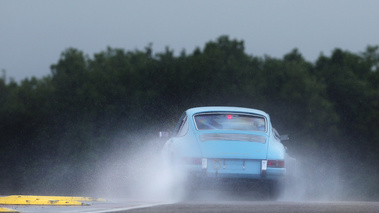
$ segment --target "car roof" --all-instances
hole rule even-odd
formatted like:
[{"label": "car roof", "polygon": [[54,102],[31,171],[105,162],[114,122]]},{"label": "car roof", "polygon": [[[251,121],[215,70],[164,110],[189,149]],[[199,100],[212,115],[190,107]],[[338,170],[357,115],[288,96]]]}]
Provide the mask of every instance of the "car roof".
[{"label": "car roof", "polygon": [[206,107],[197,107],[189,109],[186,111],[189,116],[190,114],[190,116],[194,114],[206,112],[218,112],[222,111],[229,112],[241,112],[259,114],[265,116],[269,119],[269,115],[263,111],[255,109],[240,107],[221,106],[208,106]]}]

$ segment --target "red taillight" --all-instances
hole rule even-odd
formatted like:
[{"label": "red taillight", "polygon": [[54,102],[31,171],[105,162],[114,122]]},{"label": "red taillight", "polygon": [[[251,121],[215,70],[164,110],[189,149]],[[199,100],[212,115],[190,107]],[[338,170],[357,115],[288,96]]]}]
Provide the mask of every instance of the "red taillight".
[{"label": "red taillight", "polygon": [[267,162],[267,166],[269,167],[276,168],[284,168],[285,166],[284,160],[268,160]]},{"label": "red taillight", "polygon": [[200,165],[202,164],[202,160],[201,158],[197,158],[183,157],[182,160],[183,163],[187,164],[196,165]]}]

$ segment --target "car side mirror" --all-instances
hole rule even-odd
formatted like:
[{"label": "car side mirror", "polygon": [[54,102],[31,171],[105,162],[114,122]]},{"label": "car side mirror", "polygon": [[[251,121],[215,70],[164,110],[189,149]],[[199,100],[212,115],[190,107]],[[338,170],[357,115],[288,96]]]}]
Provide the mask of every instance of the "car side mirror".
[{"label": "car side mirror", "polygon": [[169,138],[169,132],[161,131],[159,133],[159,138]]},{"label": "car side mirror", "polygon": [[280,139],[279,137],[280,141],[288,141],[289,139],[289,135],[287,134],[285,135],[280,135]]}]

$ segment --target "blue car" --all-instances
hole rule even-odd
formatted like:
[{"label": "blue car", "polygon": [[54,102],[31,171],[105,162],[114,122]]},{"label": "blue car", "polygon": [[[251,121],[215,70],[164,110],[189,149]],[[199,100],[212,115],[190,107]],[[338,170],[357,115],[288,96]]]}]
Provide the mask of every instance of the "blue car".
[{"label": "blue car", "polygon": [[280,136],[276,130],[272,127],[269,115],[262,111],[254,109],[237,107],[199,107],[186,110],[181,117],[174,131],[172,136],[163,146],[162,154],[170,166],[184,172],[188,177],[195,178],[202,181],[227,180],[244,181],[249,180],[257,182],[268,183],[270,195],[275,196],[279,193],[282,181],[286,174],[286,150],[280,140],[286,140],[287,136]]}]

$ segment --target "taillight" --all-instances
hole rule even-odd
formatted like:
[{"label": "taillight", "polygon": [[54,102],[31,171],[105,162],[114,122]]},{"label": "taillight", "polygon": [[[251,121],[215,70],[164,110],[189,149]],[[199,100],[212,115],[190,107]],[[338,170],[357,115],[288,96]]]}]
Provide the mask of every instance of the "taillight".
[{"label": "taillight", "polygon": [[267,162],[267,166],[273,168],[283,168],[285,167],[285,163],[284,160],[268,160]]},{"label": "taillight", "polygon": [[202,165],[202,160],[201,158],[197,158],[183,157],[182,160],[182,162],[186,164],[197,165]]}]

